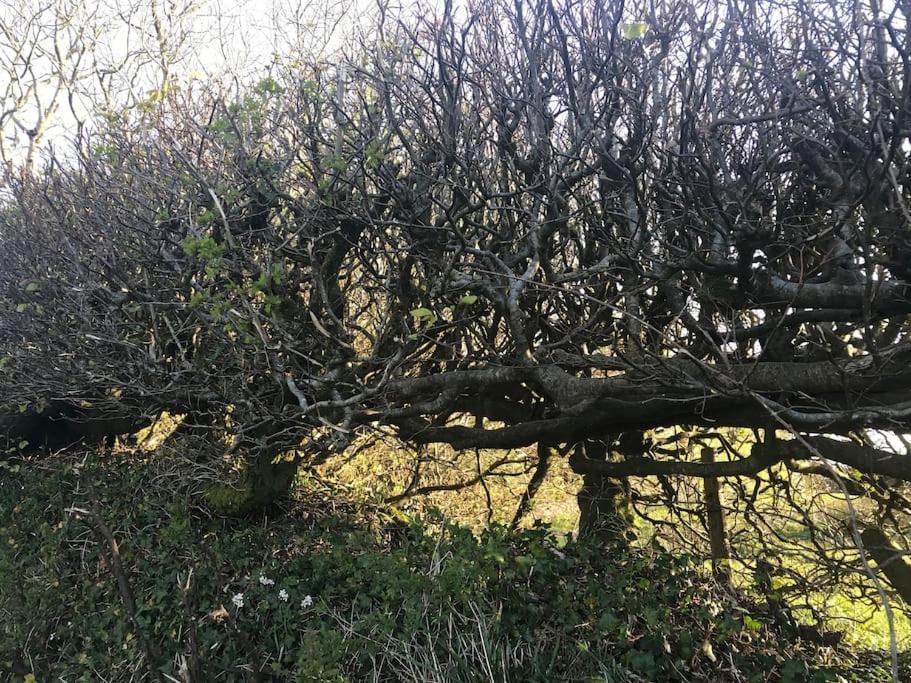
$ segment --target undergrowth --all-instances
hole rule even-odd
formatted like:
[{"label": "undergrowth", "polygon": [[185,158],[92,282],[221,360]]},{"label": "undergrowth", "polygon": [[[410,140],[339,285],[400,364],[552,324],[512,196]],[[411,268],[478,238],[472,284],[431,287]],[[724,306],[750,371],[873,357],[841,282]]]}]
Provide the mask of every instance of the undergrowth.
[{"label": "undergrowth", "polygon": [[226,519],[206,515],[190,488],[180,486],[180,472],[161,459],[93,454],[89,459],[63,456],[36,462],[7,462],[0,476],[0,679],[49,681],[245,681],[876,681],[889,676],[881,656],[814,646],[777,630],[760,608],[706,580],[689,558],[660,550],[580,542],[539,527],[512,533],[498,525],[476,533],[431,513],[417,519],[347,502],[314,486],[269,517]]}]

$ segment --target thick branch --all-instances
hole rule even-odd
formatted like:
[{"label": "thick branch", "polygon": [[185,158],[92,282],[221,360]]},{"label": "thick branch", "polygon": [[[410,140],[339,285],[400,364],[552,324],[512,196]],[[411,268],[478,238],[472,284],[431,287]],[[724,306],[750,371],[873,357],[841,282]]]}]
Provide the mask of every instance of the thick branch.
[{"label": "thick branch", "polygon": [[[878,449],[863,446],[852,442],[835,440],[823,437],[806,437],[804,440],[824,458],[853,468],[868,474],[884,475],[905,481],[911,481],[911,456],[901,455]],[[799,440],[779,441],[774,447],[777,455],[782,459],[808,459],[814,456]],[[753,447],[754,452],[763,452],[771,447],[760,444]]]},{"label": "thick branch", "polygon": [[896,281],[875,282],[869,287],[865,284],[841,284],[833,282],[818,284],[810,284],[790,282],[775,275],[766,274],[757,278],[757,293],[765,303],[783,303],[796,308],[846,309],[863,310],[868,304],[870,312],[904,312],[911,311],[911,289],[907,283]]},{"label": "thick branch", "polygon": [[861,539],[866,549],[886,576],[893,587],[907,604],[911,606],[911,565],[903,556],[903,552],[892,544],[881,529],[872,527],[865,530],[861,535]]}]

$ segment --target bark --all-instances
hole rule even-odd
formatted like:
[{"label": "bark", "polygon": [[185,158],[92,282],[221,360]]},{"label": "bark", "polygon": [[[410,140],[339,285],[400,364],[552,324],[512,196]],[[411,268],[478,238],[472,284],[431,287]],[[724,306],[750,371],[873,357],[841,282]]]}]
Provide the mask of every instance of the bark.
[{"label": "bark", "polygon": [[[417,443],[447,443],[456,448],[520,448],[540,442],[565,443],[601,438],[609,434],[682,424],[718,427],[769,427],[777,416],[801,431],[844,433],[857,428],[881,427],[895,429],[911,425],[911,395],[906,391],[911,382],[911,346],[899,344],[877,359],[871,355],[830,362],[761,362],[720,367],[714,364],[675,360],[649,365],[608,377],[580,378],[556,366],[501,367],[439,373],[419,378],[405,378],[392,381],[382,394],[383,404],[359,412],[354,419],[359,423],[378,422],[395,425],[404,439]],[[489,404],[502,404],[497,416],[507,424],[495,429],[480,429],[461,425],[439,426],[432,416],[453,414],[471,402],[479,403],[483,395]],[[521,392],[523,386],[532,388],[553,406],[552,417],[529,420],[527,401],[509,400],[510,392]],[[370,395],[363,397],[366,404],[375,403]],[[642,474],[633,468],[623,476]]]},{"label": "bark", "polygon": [[296,458],[292,459],[284,459],[274,462],[277,454],[268,449],[255,455],[248,466],[248,484],[251,494],[248,504],[250,511],[268,507],[288,496],[298,469],[299,462]]},{"label": "bark", "polygon": [[[608,541],[624,540],[629,531],[631,518],[628,483],[624,481],[604,476],[597,472],[587,472],[583,478],[583,484],[577,496],[580,512],[579,535],[583,537],[593,537]],[[602,441],[587,441],[577,448],[577,452],[584,450],[586,459],[596,461],[605,461],[610,457],[609,444]]]},{"label": "bark", "polygon": [[104,438],[137,432],[151,423],[149,419],[132,414],[100,410],[96,412],[83,410],[49,409],[41,414],[30,409],[20,413],[0,415],[0,443],[5,442],[23,452],[34,452],[42,449],[55,450],[72,446],[80,443],[99,444]]},{"label": "bark", "polygon": [[871,527],[862,531],[861,538],[865,549],[874,560],[889,582],[907,605],[911,606],[911,565],[899,548],[895,547],[880,528]]},{"label": "bark", "polygon": [[[704,489],[706,517],[706,524],[709,535],[711,557],[713,572],[717,578],[725,581],[729,580],[729,571],[728,562],[729,556],[726,538],[724,512],[720,499],[719,483],[716,477],[705,477],[703,481]],[[701,450],[701,461],[708,464],[714,463],[714,450],[704,446]]]},{"label": "bark", "polygon": [[[609,368],[627,370],[623,376],[580,378],[555,365],[504,367],[500,366],[438,373],[422,377],[398,379],[389,383],[383,398],[416,403],[423,397],[437,398],[443,391],[459,395],[484,393],[495,395],[502,394],[504,389],[518,389],[523,383],[532,384],[570,414],[577,414],[592,407],[592,403],[615,399],[633,405],[643,400],[658,401],[662,399],[705,399],[707,386],[727,391],[744,390],[759,392],[821,394],[852,392],[863,394],[906,388],[911,378],[908,362],[911,358],[911,345],[899,344],[876,358],[870,355],[830,362],[763,362],[723,365],[676,359],[658,362],[648,359],[633,368],[609,357],[603,359]],[[582,367],[598,366],[595,357],[576,357]],[[560,365],[570,365],[575,357],[564,355],[560,357]]]},{"label": "bark", "polygon": [[891,313],[911,311],[911,289],[906,283],[894,281],[873,284],[872,298],[865,283],[848,285],[831,282],[816,284],[799,283],[787,281],[773,274],[766,274],[757,278],[757,292],[764,303],[784,303],[795,308],[848,309],[862,310],[868,305],[871,312],[884,312]]},{"label": "bark", "polygon": [[[814,457],[813,449],[828,460],[849,466],[865,473],[889,476],[904,481],[911,481],[911,455],[898,454],[846,441],[840,441],[823,437],[806,437],[802,440],[793,440],[780,442],[775,445],[775,451],[780,458],[799,459],[806,459]],[[761,452],[768,447],[757,444],[753,452]],[[809,449],[803,442],[810,445]]]}]

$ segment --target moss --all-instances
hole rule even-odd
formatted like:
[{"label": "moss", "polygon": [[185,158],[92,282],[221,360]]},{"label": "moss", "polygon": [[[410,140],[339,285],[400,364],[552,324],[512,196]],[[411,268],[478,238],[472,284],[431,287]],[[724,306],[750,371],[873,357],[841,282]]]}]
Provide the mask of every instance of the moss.
[{"label": "moss", "polygon": [[237,485],[215,482],[208,485],[204,492],[205,502],[213,513],[228,516],[239,516],[253,514],[263,510],[288,497],[297,471],[297,461],[284,459],[274,462],[270,459],[263,458],[259,461],[252,461],[243,472]]}]

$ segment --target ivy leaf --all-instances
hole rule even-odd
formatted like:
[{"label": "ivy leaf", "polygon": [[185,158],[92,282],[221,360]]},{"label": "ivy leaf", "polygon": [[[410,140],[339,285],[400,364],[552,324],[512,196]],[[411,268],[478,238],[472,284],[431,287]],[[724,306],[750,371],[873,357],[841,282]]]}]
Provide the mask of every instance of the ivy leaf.
[{"label": "ivy leaf", "polygon": [[622,34],[624,39],[631,40],[637,40],[642,38],[645,34],[647,32],[648,26],[646,22],[627,22],[622,27]]},{"label": "ivy leaf", "polygon": [[476,295],[464,295],[458,301],[459,305],[464,305],[466,306],[474,304],[478,298]]}]

